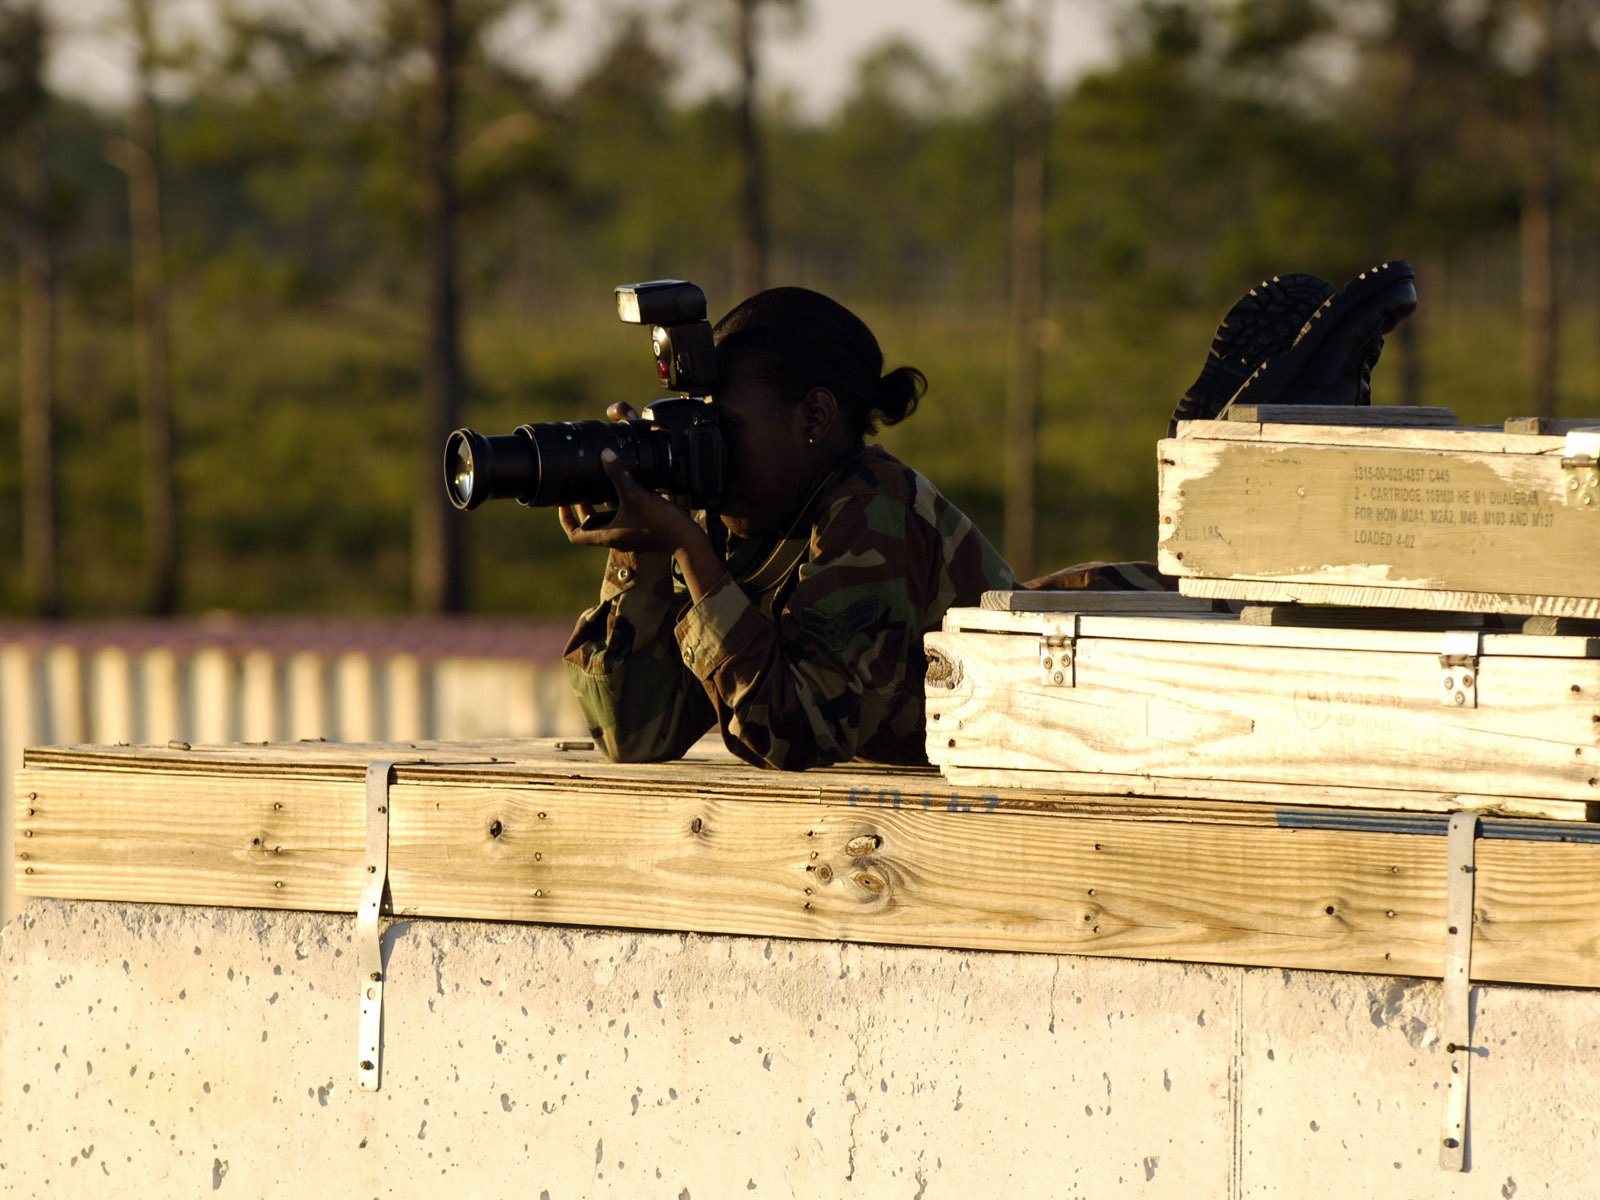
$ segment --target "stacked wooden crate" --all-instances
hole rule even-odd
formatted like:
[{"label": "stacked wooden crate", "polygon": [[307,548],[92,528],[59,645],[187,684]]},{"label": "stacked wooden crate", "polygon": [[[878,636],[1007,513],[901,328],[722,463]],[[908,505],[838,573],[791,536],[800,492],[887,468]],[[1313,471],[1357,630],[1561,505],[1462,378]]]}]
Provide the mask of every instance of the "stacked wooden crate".
[{"label": "stacked wooden crate", "polygon": [[1502,428],[1463,428],[1447,410],[1380,409],[1240,411],[1231,420],[1189,423],[1160,444],[1159,567],[1178,579],[1180,595],[1009,593],[982,609],[955,609],[928,642],[928,755],[955,783],[1048,784],[1130,796],[1195,796],[1441,812],[1461,809],[1584,820],[1600,807],[1600,422],[1510,421]]}]

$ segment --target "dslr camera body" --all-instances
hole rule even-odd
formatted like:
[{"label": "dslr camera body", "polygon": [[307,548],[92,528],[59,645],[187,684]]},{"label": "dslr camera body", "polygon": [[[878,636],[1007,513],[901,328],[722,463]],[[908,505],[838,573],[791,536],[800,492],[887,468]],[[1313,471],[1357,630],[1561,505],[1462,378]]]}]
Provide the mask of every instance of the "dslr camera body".
[{"label": "dslr camera body", "polygon": [[625,323],[650,326],[659,383],[677,394],[646,405],[644,417],[618,421],[593,420],[526,424],[507,435],[485,435],[465,427],[448,436],[443,468],[449,500],[458,509],[471,510],[491,499],[509,498],[534,507],[615,503],[616,493],[599,457],[609,447],[642,486],[669,496],[692,509],[716,509],[725,497],[729,478],[729,449],[709,400],[716,374],[714,341],[702,289],[682,280],[655,280],[615,288],[618,316]]}]

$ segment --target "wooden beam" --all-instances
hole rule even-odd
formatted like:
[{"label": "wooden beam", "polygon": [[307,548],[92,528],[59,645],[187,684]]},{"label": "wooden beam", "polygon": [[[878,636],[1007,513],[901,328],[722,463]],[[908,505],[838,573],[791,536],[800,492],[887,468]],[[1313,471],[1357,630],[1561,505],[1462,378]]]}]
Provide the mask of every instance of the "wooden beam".
[{"label": "wooden beam", "polygon": [[1226,421],[1262,424],[1323,425],[1385,427],[1451,427],[1460,425],[1459,418],[1454,410],[1441,407],[1407,406],[1349,406],[1302,404],[1244,404],[1227,407],[1221,416]]},{"label": "wooden beam", "polygon": [[16,881],[19,894],[91,899],[353,912],[360,896],[365,848],[364,812],[359,785],[309,777],[218,775],[24,769],[16,777]]},{"label": "wooden beam", "polygon": [[[932,774],[849,769],[782,776],[722,760],[623,769],[591,755],[539,749],[512,761],[399,766],[390,795],[390,888],[395,914],[490,919],[1437,976],[1442,973],[1446,885],[1444,821],[1267,808],[1262,806],[1105,803],[1041,792],[967,791]],[[377,747],[256,748],[194,753],[88,750],[35,752],[18,778],[17,880],[24,895],[354,912],[364,874],[363,763]],[[1583,827],[1488,821],[1478,857],[1475,979],[1600,987],[1600,846]],[[1567,842],[1517,840],[1525,827]]]},{"label": "wooden beam", "polygon": [[1600,598],[1519,593],[1315,583],[1241,576],[1227,579],[1184,577],[1178,583],[1182,595],[1208,600],[1239,600],[1260,603],[1289,603],[1313,606],[1405,608],[1464,613],[1539,615],[1557,619],[1600,620]]}]

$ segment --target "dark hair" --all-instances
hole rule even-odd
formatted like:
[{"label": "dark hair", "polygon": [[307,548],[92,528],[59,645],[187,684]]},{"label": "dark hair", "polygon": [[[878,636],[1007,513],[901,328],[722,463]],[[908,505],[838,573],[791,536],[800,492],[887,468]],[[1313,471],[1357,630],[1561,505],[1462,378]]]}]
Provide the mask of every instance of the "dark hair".
[{"label": "dark hair", "polygon": [[865,323],[839,303],[820,293],[795,286],[765,290],[739,304],[715,325],[719,359],[729,355],[748,356],[756,374],[791,402],[797,402],[817,386],[830,389],[858,435],[875,433],[879,421],[890,426],[913,413],[928,384],[921,370],[905,365],[883,374],[884,358],[877,341]]}]

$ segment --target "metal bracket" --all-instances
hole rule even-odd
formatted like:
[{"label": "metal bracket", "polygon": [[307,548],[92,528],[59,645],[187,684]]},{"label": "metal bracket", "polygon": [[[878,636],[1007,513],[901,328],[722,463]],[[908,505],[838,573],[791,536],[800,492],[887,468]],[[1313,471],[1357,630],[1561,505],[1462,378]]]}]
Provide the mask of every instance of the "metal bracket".
[{"label": "metal bracket", "polygon": [[1568,507],[1600,507],[1600,429],[1573,430],[1566,435],[1561,463],[1564,479],[1563,500]]},{"label": "metal bracket", "polygon": [[1076,687],[1076,662],[1077,620],[1075,615],[1068,626],[1046,629],[1039,641],[1040,683],[1048,687]]},{"label": "metal bracket", "polygon": [[366,873],[357,919],[357,938],[360,944],[360,1008],[358,1062],[358,1085],[365,1090],[378,1091],[381,1079],[382,1007],[384,976],[379,918],[387,885],[389,829],[389,789],[397,763],[422,761],[389,759],[370,762],[366,772]]},{"label": "metal bracket", "polygon": [[1447,836],[1447,929],[1443,983],[1443,1017],[1445,1049],[1449,1056],[1449,1075],[1439,1161],[1443,1170],[1464,1171],[1469,1079],[1472,1047],[1470,978],[1475,896],[1475,845],[1480,825],[1477,815],[1458,813],[1451,815]]},{"label": "metal bracket", "polygon": [[1441,703],[1447,707],[1478,708],[1478,688],[1480,637],[1478,631],[1451,631],[1444,634],[1440,657],[1442,690]]}]

